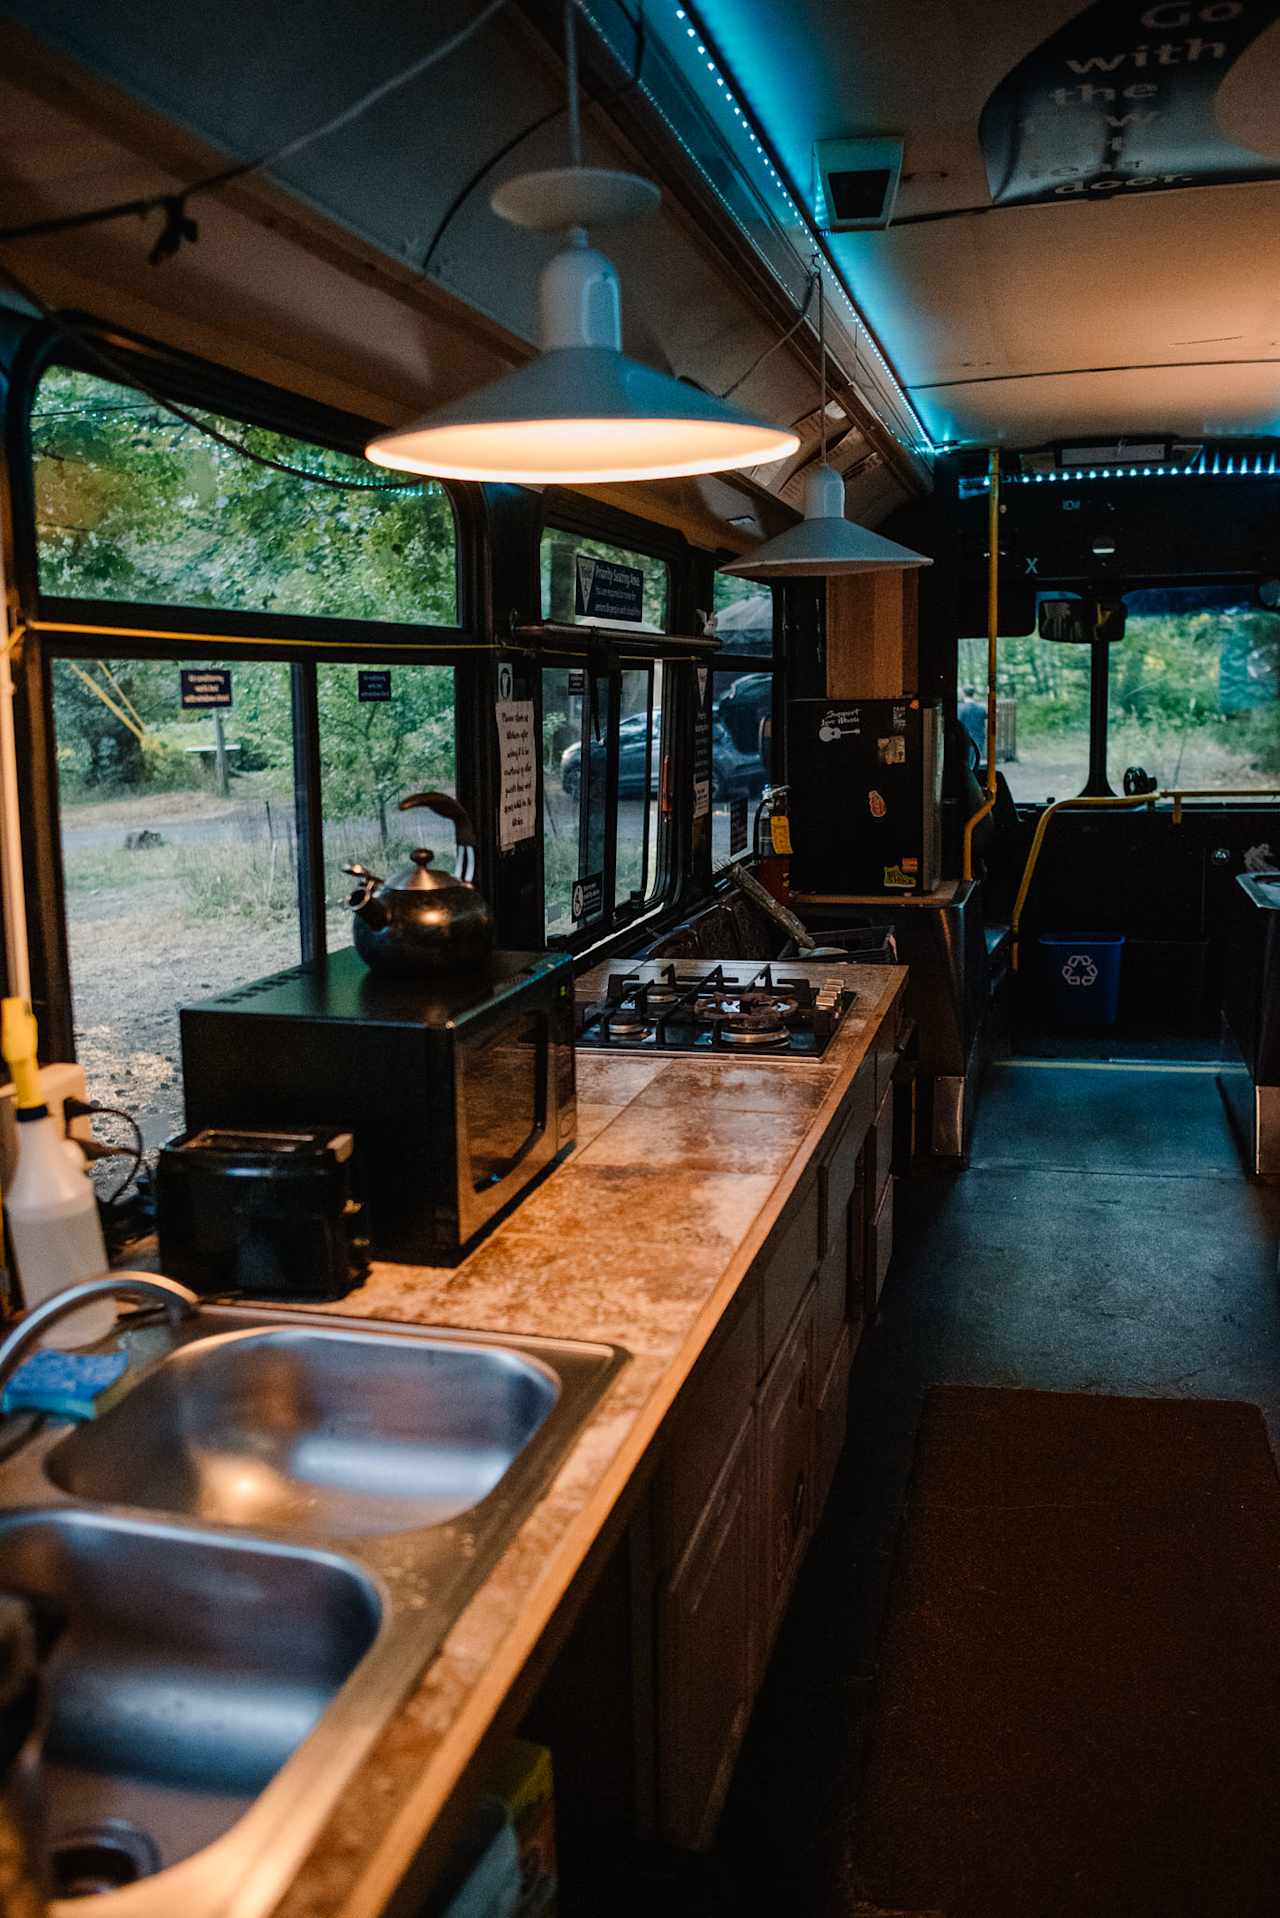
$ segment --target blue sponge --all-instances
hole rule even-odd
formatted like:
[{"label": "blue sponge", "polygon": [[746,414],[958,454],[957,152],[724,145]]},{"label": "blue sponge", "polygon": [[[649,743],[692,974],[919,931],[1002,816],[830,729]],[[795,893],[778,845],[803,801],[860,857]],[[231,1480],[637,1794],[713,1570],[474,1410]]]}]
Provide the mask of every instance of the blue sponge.
[{"label": "blue sponge", "polygon": [[100,1354],[67,1352],[49,1349],[38,1352],[20,1366],[5,1389],[0,1407],[5,1413],[23,1410],[38,1411],[69,1419],[84,1420],[95,1416],[96,1400],[126,1371],[130,1356],[122,1351]]}]

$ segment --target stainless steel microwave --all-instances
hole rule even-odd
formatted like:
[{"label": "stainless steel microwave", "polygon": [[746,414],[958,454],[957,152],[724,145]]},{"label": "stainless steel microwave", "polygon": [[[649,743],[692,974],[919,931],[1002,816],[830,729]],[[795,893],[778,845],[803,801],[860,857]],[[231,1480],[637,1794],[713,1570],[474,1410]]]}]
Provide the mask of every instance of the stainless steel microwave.
[{"label": "stainless steel microwave", "polygon": [[283,971],[180,1011],[186,1126],[339,1125],[353,1133],[364,1167],[371,1246],[375,1257],[425,1264],[455,1263],[573,1146],[576,1121],[572,967],[567,955],[498,952],[488,974],[409,980],[379,978],[350,949]]}]

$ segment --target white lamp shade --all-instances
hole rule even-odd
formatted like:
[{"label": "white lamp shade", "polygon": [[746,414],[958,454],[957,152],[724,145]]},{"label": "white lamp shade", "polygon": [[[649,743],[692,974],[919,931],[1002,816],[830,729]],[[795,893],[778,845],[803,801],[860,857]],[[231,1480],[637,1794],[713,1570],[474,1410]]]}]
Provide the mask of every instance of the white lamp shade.
[{"label": "white lamp shade", "polygon": [[805,518],[742,559],[720,568],[724,574],[766,582],[786,577],[829,576],[930,566],[932,559],[851,521],[843,515],[844,485],[840,476],[831,466],[819,465],[806,478]]},{"label": "white lamp shade", "polygon": [[701,474],[747,467],[783,458],[799,449],[798,435],[629,358],[607,345],[553,347],[522,367],[404,427],[379,435],[366,447],[367,458],[381,466],[443,478],[539,484],[606,482]]}]

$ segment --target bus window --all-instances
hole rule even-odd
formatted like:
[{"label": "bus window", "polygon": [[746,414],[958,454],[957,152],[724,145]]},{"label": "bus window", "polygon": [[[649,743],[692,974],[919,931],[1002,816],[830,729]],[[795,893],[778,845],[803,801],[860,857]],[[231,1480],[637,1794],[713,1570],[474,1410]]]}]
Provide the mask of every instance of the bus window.
[{"label": "bus window", "polygon": [[769,777],[773,690],[774,610],[771,588],[717,573],[714,588],[714,629],[722,647],[712,678],[712,867],[715,872],[750,850],[752,815]]},{"label": "bus window", "polygon": [[[1017,803],[1035,804],[1076,795],[1085,786],[1089,760],[1090,698],[1090,648],[1053,644],[1034,635],[999,640],[996,763]],[[967,637],[958,642],[957,715],[985,761],[987,677],[987,640]]]},{"label": "bus window", "polygon": [[1250,586],[1171,586],[1126,593],[1127,626],[1125,639],[1110,650],[1108,755],[1110,783],[1119,791],[1126,766],[1140,765],[1164,787],[1203,788],[1258,785],[1260,775],[1280,772],[1280,705],[1280,618],[1258,607]]},{"label": "bus window", "polygon": [[[543,532],[540,550],[542,618],[561,625],[589,624],[661,633],[668,629],[669,575],[666,562],[651,555],[617,546],[553,526]],[[611,563],[624,571],[614,584],[615,597],[601,596],[605,581],[598,586],[589,566],[579,566],[579,560]],[[631,594],[632,575],[640,574],[638,597]]]},{"label": "bus window", "polygon": [[665,836],[660,811],[664,741],[663,708],[664,673],[651,663],[625,666],[620,674],[617,726],[618,779],[616,821],[608,821],[607,782],[611,717],[609,679],[582,668],[554,667],[543,671],[543,808],[544,920],[548,940],[576,941],[581,934],[599,936],[652,903],[660,891],[666,864]]},{"label": "bus window", "polygon": [[[300,952],[291,667],[283,662],[244,659],[197,662],[114,658],[51,661],[67,930],[77,1053],[99,1100],[135,1113],[150,1147],[181,1126],[182,1109],[177,1007],[297,962]],[[193,697],[223,704],[185,705]]]},{"label": "bus window", "polygon": [[55,365],[40,380],[31,415],[39,582],[43,593],[75,598],[448,626],[458,621],[456,526],[448,494],[434,481],[387,488],[364,460],[202,411],[198,416],[252,451],[356,485],[342,492],[255,464],[197,431],[132,388]]},{"label": "bus window", "polygon": [[398,811],[399,800],[412,791],[435,790],[456,793],[456,747],[453,667],[420,665],[368,666],[361,664],[320,664],[316,670],[325,857],[327,946],[330,951],[352,944],[352,915],[346,903],[353,881],[343,876],[342,867],[357,862],[384,877],[406,866],[413,848],[431,848],[438,869],[452,871],[455,856],[453,827],[431,810]]}]

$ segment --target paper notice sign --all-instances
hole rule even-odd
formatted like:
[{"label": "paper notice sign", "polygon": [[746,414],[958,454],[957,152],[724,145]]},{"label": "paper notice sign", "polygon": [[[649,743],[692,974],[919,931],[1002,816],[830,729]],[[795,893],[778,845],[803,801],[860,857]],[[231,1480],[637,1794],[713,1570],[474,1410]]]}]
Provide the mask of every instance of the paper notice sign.
[{"label": "paper notice sign", "polygon": [[532,700],[499,700],[495,706],[499,740],[500,783],[499,838],[500,850],[506,851],[534,837],[536,830],[537,766],[535,746],[534,704]]}]

